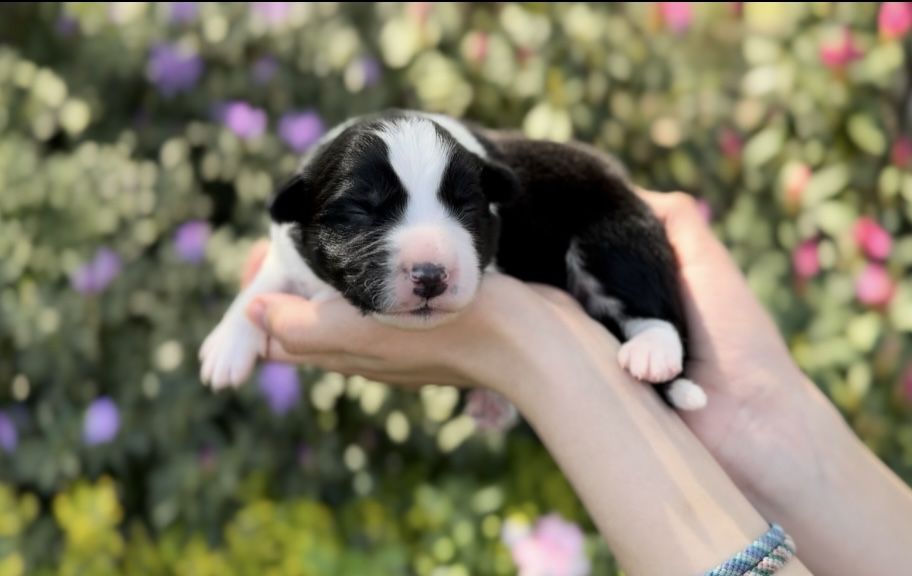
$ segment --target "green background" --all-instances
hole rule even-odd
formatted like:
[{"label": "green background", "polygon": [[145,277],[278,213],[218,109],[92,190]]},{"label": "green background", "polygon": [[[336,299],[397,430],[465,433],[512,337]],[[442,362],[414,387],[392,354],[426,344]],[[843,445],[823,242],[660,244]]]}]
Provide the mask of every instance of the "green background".
[{"label": "green background", "polygon": [[[0,576],[27,574],[511,574],[516,569],[499,536],[504,520],[556,513],[583,526],[594,574],[614,574],[613,563],[571,490],[540,444],[524,430],[482,433],[457,409],[455,390],[434,387],[413,395],[369,381],[301,369],[301,400],[284,416],[273,414],[257,385],[213,396],[198,381],[197,347],[234,295],[246,249],[267,230],[263,204],[298,159],[276,131],[287,110],[312,110],[329,126],[355,114],[396,106],[443,112],[545,138],[586,140],[620,156],[643,187],[686,191],[700,198],[718,232],[777,321],[801,366],[836,403],[859,435],[907,482],[912,481],[912,281],[912,174],[895,144],[910,133],[911,43],[878,34],[878,3],[690,3],[691,19],[677,27],[656,3],[293,4],[281,22],[269,22],[244,3],[200,3],[195,19],[175,23],[168,3],[72,3],[9,3],[0,7],[0,410],[17,425],[16,449],[0,452]],[[858,277],[870,262],[856,242],[855,224],[862,215],[877,221],[892,238],[893,248],[882,268],[896,285],[889,302],[865,304],[856,296]],[[191,88],[169,96],[157,87],[149,62],[152,48],[163,41],[199,56],[204,69]],[[104,246],[119,254],[123,269],[99,295],[75,291],[70,277]],[[268,126],[260,137],[240,139],[218,120],[217,104],[240,99],[267,112]],[[90,446],[82,438],[87,409],[101,395],[115,400],[122,424],[112,442]],[[179,258],[172,238],[182,223],[200,219],[212,226],[204,260],[192,264]],[[808,241],[819,258],[820,272],[806,279],[793,271],[793,252]],[[264,56],[277,63],[269,82],[253,82],[250,68]],[[845,63],[827,65],[820,52],[852,42]]]}]

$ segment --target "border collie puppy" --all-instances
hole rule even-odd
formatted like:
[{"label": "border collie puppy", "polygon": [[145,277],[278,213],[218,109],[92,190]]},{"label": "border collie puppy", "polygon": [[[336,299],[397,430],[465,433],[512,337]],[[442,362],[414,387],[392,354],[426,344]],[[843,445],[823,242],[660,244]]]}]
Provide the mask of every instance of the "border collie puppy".
[{"label": "border collie puppy", "polygon": [[305,157],[298,171],[276,194],[269,209],[272,221],[270,250],[254,281],[240,294],[201,348],[201,379],[216,389],[243,384],[265,346],[265,336],[243,313],[256,294],[285,291],[320,299],[340,294],[367,315],[387,323],[408,328],[432,328],[470,304],[486,271],[494,268],[522,280],[552,285],[570,292],[589,313],[623,342],[617,359],[630,375],[655,384],[666,402],[679,409],[700,409],[707,401],[704,390],[682,376],[685,354],[685,315],[679,293],[676,260],[661,223],[631,189],[620,169],[604,154],[582,145],[530,140],[519,135],[485,130],[442,115],[397,110],[353,119],[331,130]]}]

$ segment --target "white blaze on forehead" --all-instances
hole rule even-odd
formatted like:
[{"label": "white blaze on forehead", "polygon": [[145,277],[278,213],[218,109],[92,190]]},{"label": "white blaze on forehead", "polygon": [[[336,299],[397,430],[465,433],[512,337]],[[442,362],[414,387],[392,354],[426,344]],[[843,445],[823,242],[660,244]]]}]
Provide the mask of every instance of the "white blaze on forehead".
[{"label": "white blaze on forehead", "polygon": [[448,290],[437,301],[448,301],[453,307],[462,307],[472,298],[480,280],[479,262],[473,237],[444,204],[439,195],[442,181],[454,151],[454,143],[440,133],[436,124],[425,117],[415,114],[383,123],[377,134],[387,146],[389,164],[407,193],[407,204],[401,221],[389,232],[388,239],[392,255],[390,266],[391,279],[390,284],[394,293],[392,301],[399,302],[412,297],[412,284],[407,272],[413,265],[423,262],[433,262],[444,267],[449,275]]},{"label": "white blaze on forehead", "polygon": [[404,224],[438,222],[449,219],[446,209],[439,200],[438,193],[444,174],[452,154],[452,146],[439,136],[436,126],[430,121],[415,117],[408,117],[384,124],[378,135],[387,145],[390,165],[408,194],[408,202]]}]

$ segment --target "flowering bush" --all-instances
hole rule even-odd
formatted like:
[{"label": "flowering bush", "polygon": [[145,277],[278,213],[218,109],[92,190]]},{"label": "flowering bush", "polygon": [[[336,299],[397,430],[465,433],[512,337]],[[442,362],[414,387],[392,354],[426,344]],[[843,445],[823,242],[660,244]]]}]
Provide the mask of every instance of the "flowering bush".
[{"label": "flowering bush", "polygon": [[249,387],[215,396],[199,385],[195,350],[236,292],[238,274],[249,246],[265,232],[264,202],[325,130],[349,116],[388,107],[410,107],[452,114],[550,139],[579,138],[617,154],[642,186],[690,191],[779,324],[801,366],[835,402],[858,433],[904,480],[912,482],[912,168],[912,8],[910,3],[319,3],[10,3],[0,17],[0,575],[43,574],[559,574],[616,574],[615,566],[573,493],[541,445],[495,397],[472,394],[464,407],[454,389],[431,386],[411,395],[375,382],[278,364],[263,364]]}]

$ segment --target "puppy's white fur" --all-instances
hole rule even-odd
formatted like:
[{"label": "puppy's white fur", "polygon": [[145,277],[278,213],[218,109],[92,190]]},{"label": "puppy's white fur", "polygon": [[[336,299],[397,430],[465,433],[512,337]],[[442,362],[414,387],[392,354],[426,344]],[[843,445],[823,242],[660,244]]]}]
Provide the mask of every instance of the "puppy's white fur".
[{"label": "puppy's white fur", "polygon": [[638,379],[654,383],[667,382],[682,372],[683,364],[683,347],[677,331],[669,322],[655,319],[633,319],[625,322],[623,328],[628,339],[620,348],[618,356],[622,366]]},{"label": "puppy's white fur", "polygon": [[215,389],[239,386],[249,378],[258,357],[265,353],[266,339],[264,333],[248,319],[245,313],[247,306],[259,295],[278,292],[290,292],[314,299],[324,299],[336,294],[335,290],[316,276],[294,248],[293,239],[294,225],[272,225],[271,230],[271,245],[261,267],[252,281],[236,298],[217,326],[205,340],[200,350],[201,369],[200,378]]}]

